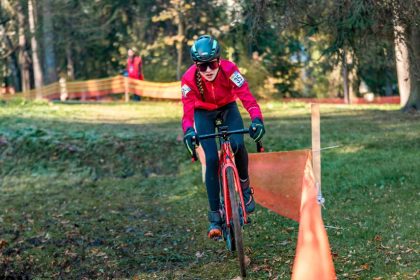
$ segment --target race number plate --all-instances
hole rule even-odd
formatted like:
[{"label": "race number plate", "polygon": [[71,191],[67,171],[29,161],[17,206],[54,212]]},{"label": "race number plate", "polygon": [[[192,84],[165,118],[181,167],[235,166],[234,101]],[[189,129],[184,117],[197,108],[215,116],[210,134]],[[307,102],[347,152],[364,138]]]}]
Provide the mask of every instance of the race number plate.
[{"label": "race number plate", "polygon": [[234,84],[238,87],[240,87],[244,84],[245,80],[241,74],[237,71],[235,71],[231,76],[230,78]]}]

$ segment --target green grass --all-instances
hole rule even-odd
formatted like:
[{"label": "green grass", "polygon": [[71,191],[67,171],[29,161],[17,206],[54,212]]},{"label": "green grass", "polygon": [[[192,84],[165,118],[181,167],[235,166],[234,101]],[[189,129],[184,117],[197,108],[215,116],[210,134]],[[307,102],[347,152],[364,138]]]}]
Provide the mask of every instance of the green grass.
[{"label": "green grass", "polygon": [[[142,279],[234,279],[239,273],[235,257],[226,251],[223,243],[211,242],[206,239],[207,201],[199,164],[191,164],[180,138],[181,104],[165,102],[145,102],[126,104],[67,104],[37,103],[15,100],[0,103],[0,276],[27,277],[35,279],[88,279],[125,278]],[[334,257],[334,263],[339,279],[415,279],[419,277],[419,254],[420,116],[400,113],[396,106],[343,106],[321,105],[322,147],[341,145],[336,149],[326,150],[322,155],[323,193],[327,201],[323,215]],[[298,224],[258,206],[252,225],[245,230],[246,251],[250,258],[249,279],[289,279],[295,251]],[[264,141],[267,150],[276,151],[306,148],[311,146],[309,105],[298,103],[284,104],[272,102],[262,104],[267,131]],[[248,150],[255,151],[254,145],[247,139]]]}]

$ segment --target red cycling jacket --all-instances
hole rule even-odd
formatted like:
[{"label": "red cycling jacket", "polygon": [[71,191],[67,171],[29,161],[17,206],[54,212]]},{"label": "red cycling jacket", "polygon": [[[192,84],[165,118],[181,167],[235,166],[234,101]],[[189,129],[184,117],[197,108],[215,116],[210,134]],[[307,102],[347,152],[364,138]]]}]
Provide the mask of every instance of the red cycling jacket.
[{"label": "red cycling jacket", "polygon": [[134,56],[133,59],[128,58],[127,61],[127,67],[128,77],[140,80],[144,80],[144,78],[142,72],[142,61],[141,57],[137,56]]},{"label": "red cycling jacket", "polygon": [[211,111],[217,109],[234,101],[239,98],[252,119],[258,118],[263,119],[259,105],[249,89],[248,83],[240,73],[238,68],[233,62],[226,60],[221,60],[219,71],[215,79],[211,82],[201,77],[204,91],[204,101],[196,84],[195,75],[197,68],[195,64],[190,67],[184,74],[182,78],[181,85],[183,108],[184,111],[182,121],[182,127],[184,132],[190,127],[194,126],[194,109],[203,109]]}]

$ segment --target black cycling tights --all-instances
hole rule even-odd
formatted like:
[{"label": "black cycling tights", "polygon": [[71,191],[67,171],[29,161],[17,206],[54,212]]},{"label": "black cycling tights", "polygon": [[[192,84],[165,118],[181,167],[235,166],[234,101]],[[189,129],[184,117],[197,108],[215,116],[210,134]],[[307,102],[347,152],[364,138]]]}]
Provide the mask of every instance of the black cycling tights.
[{"label": "black cycling tights", "polygon": [[[223,122],[222,125],[227,126],[229,130],[236,130],[244,128],[242,119],[239,111],[236,102],[232,102],[218,109],[211,111],[200,109],[196,109],[194,114],[196,130],[199,135],[215,133],[215,119],[220,116]],[[218,174],[218,145],[215,138],[200,141],[200,145],[202,145],[206,159],[206,172],[205,179],[209,203],[211,211],[216,211],[220,208],[219,197],[220,190]],[[237,167],[240,179],[248,179],[248,155],[244,143],[244,138],[242,134],[235,134],[230,136],[231,143],[233,152],[235,153],[235,163]]]}]

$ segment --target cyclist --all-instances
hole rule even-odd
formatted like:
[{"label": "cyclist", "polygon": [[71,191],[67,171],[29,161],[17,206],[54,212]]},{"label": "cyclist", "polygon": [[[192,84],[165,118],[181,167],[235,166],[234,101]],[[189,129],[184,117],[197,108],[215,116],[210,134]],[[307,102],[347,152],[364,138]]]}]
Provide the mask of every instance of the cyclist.
[{"label": "cyclist", "polygon": [[[250,135],[257,143],[265,133],[262,114],[259,106],[249,89],[247,82],[241,74],[237,66],[231,61],[220,59],[220,45],[216,39],[208,35],[203,35],[196,40],[191,47],[190,54],[194,63],[183,75],[181,85],[183,108],[182,126],[184,134],[184,142],[190,154],[198,143],[197,132],[199,135],[215,133],[215,118],[221,118],[223,122],[231,130],[243,129],[243,122],[235,100],[239,98],[252,119],[252,123],[250,127]],[[206,158],[206,167],[205,181],[210,209],[208,216],[210,224],[208,231],[208,238],[217,239],[222,236],[220,210],[220,189],[218,173],[218,150],[215,138],[202,140],[201,144]],[[235,162],[237,167],[246,206],[246,213],[254,212],[255,205],[248,175],[248,154],[244,144],[243,134],[233,134],[231,138],[232,149],[235,155]]]}]

